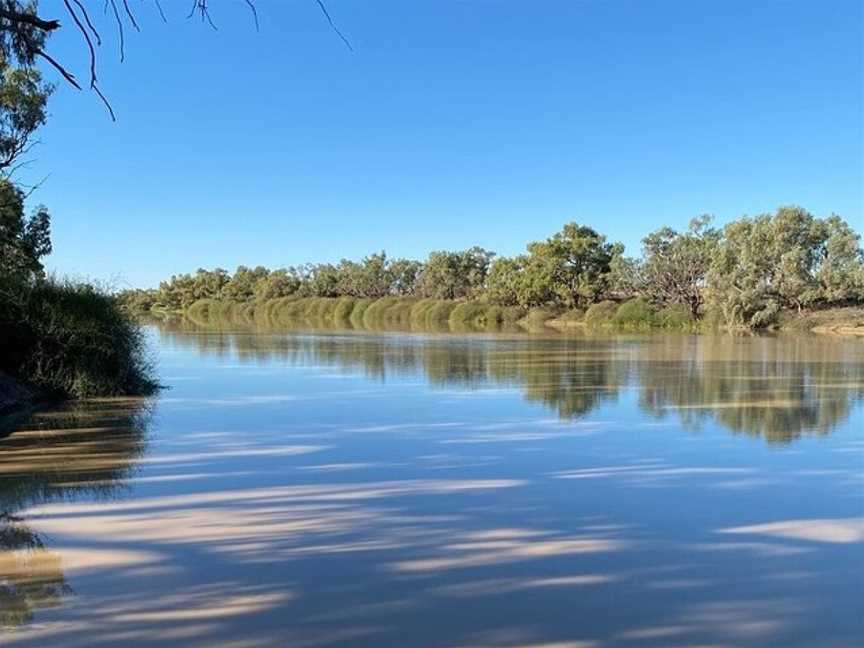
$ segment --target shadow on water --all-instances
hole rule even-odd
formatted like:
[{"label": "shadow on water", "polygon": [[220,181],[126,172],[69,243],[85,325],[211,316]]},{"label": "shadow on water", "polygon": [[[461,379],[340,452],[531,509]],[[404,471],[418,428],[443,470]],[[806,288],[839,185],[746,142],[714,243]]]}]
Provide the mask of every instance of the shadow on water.
[{"label": "shadow on water", "polygon": [[135,470],[135,460],[144,452],[148,410],[146,403],[131,399],[109,399],[37,412],[21,423],[15,434],[0,440],[0,627],[11,628],[30,621],[36,610],[58,606],[71,591],[62,570],[60,557],[50,550],[43,539],[17,512],[33,506],[85,496],[103,500],[115,497],[123,479]]}]

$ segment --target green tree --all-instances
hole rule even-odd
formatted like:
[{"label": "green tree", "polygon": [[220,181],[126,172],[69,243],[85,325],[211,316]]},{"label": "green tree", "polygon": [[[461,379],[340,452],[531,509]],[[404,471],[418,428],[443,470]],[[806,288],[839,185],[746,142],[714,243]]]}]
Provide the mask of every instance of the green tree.
[{"label": "green tree", "polygon": [[607,243],[605,237],[589,227],[568,222],[562,230],[543,242],[535,242],[528,245],[529,256],[524,273],[528,285],[526,292],[532,302],[550,300],[567,307],[586,306],[597,301],[608,290],[611,259],[624,252],[621,243]]},{"label": "green tree", "polygon": [[521,256],[516,257],[498,257],[491,265],[487,278],[485,295],[490,302],[502,306],[509,306],[524,305],[522,298],[523,279],[522,275],[527,257]]},{"label": "green tree", "polygon": [[827,304],[864,302],[864,254],[860,245],[860,236],[839,216],[833,214],[823,221],[824,233],[824,243],[820,250],[821,259],[815,274],[820,287],[821,297]]},{"label": "green tree", "polygon": [[223,288],[221,294],[222,298],[234,301],[242,302],[253,300],[255,293],[255,287],[258,281],[268,277],[269,271],[262,266],[258,266],[252,269],[240,264],[232,276],[230,280]]},{"label": "green tree", "polygon": [[332,264],[326,263],[320,264],[308,264],[302,268],[301,273],[302,279],[300,291],[304,296],[325,297],[335,297],[339,296],[339,292],[340,276],[338,268]]},{"label": "green tree", "polygon": [[254,298],[259,301],[290,296],[296,292],[300,286],[300,280],[292,270],[282,268],[272,271],[265,277],[259,278],[254,287]]},{"label": "green tree", "polygon": [[218,299],[222,294],[226,287],[229,283],[231,278],[228,272],[221,268],[217,268],[211,271],[199,268],[194,277],[194,285],[193,292],[195,299]]},{"label": "green tree", "polygon": [[466,250],[454,252],[436,251],[430,254],[419,279],[418,290],[421,296],[439,299],[458,299],[476,297],[482,292],[492,259],[495,254],[480,247],[476,246]]},{"label": "green tree", "polygon": [[691,220],[688,232],[680,233],[668,227],[664,227],[643,238],[643,261],[639,270],[641,292],[657,305],[686,305],[694,319],[698,320],[705,296],[705,280],[721,235],[717,229],[710,227],[712,217],[705,215]]},{"label": "green tree", "polygon": [[50,230],[50,217],[46,208],[41,206],[36,208],[29,217],[25,215],[24,193],[7,179],[0,179],[0,276],[6,281],[24,281],[43,275],[41,259],[51,251]]},{"label": "green tree", "polygon": [[858,235],[840,218],[818,219],[801,207],[782,207],[773,215],[765,214],[752,218],[743,218],[727,225],[710,267],[708,281],[712,299],[721,309],[728,324],[759,328],[773,324],[782,308],[798,309],[861,300],[864,272]]}]

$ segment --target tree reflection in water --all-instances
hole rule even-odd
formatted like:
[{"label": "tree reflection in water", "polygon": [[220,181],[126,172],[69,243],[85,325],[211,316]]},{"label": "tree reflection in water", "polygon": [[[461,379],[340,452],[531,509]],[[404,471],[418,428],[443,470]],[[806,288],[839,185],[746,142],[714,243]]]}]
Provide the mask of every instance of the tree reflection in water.
[{"label": "tree reflection in water", "polygon": [[296,365],[314,363],[381,379],[420,375],[433,386],[454,387],[506,386],[520,389],[526,400],[543,404],[563,419],[575,419],[617,399],[622,389],[637,388],[639,409],[657,419],[674,413],[687,428],[695,429],[712,420],[728,431],[761,437],[770,443],[788,443],[806,434],[826,434],[848,417],[852,404],[864,396],[864,347],[859,341],[803,335],[754,337],[723,335],[538,335],[516,334],[463,336],[390,334],[372,334],[362,331],[305,329],[288,333],[260,322],[246,327],[221,322],[206,327],[182,320],[159,324],[159,333],[164,342],[190,348],[204,355],[235,356],[243,362],[277,362]]}]

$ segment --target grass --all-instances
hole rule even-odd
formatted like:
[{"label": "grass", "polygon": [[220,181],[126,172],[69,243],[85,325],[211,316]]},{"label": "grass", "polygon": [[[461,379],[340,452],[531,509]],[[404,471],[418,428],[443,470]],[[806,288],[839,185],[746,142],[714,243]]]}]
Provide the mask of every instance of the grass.
[{"label": "grass", "polygon": [[34,285],[5,287],[0,305],[0,337],[3,341],[3,348],[0,352],[0,370],[33,385],[52,397],[80,397],[152,394],[157,388],[141,329],[115,298],[88,284],[51,279]]}]

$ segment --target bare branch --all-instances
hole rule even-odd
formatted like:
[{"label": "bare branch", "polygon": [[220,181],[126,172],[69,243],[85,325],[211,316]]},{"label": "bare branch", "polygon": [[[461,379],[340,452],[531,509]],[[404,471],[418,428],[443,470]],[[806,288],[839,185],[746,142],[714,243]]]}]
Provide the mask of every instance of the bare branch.
[{"label": "bare branch", "polygon": [[82,90],[82,88],[77,81],[74,75],[67,70],[57,61],[43,50],[38,49],[34,51],[34,55],[39,56],[45,60],[61,74],[65,78],[67,82],[78,90]]},{"label": "bare branch", "polygon": [[154,0],[154,2],[157,8],[161,18],[164,23],[168,22],[165,14],[162,7],[160,0]]},{"label": "bare branch", "polygon": [[260,29],[257,10],[253,1],[251,0],[245,0],[246,4],[250,9],[253,15],[254,20],[256,29],[256,31],[260,31]]},{"label": "bare branch", "polygon": [[72,0],[78,6],[82,13],[86,23],[87,27],[89,28],[96,40],[97,46],[101,46],[101,38],[98,32],[93,25],[91,21],[88,13],[86,9],[79,0]]},{"label": "bare branch", "polygon": [[327,9],[322,0],[316,0],[316,2],[323,13],[329,24],[334,31],[346,45],[350,51],[354,51],[353,48],[348,40],[336,26],[333,21]]},{"label": "bare branch", "polygon": [[86,41],[90,56],[90,83],[92,89],[97,81],[96,72],[96,57],[94,45],[87,30],[79,18],[69,1],[70,0],[63,0],[64,4],[76,25]]},{"label": "bare branch", "polygon": [[125,61],[125,41],[123,24],[115,0],[106,0],[106,11],[109,3],[112,9],[115,19],[117,25],[119,38],[120,58],[121,63]]},{"label": "bare branch", "polygon": [[140,32],[140,28],[136,20],[132,11],[128,4],[128,0],[123,0],[124,9],[131,23],[135,30]]}]

